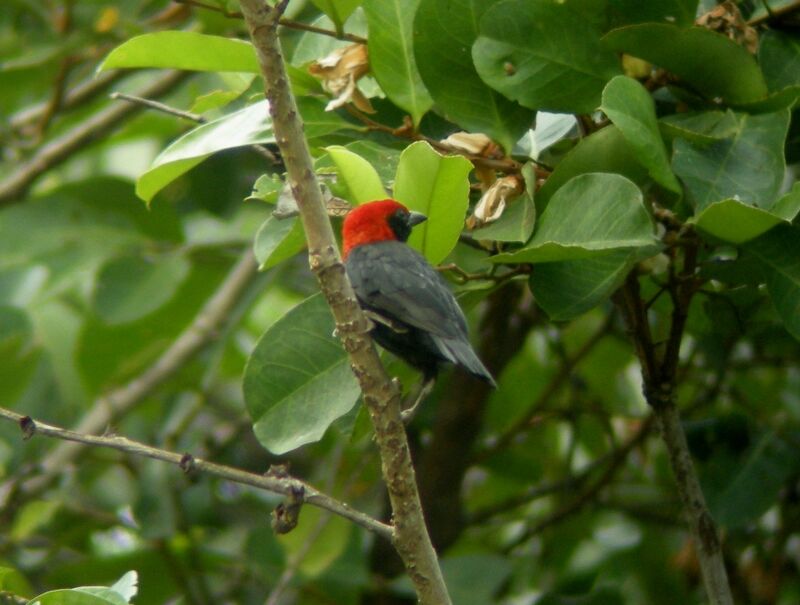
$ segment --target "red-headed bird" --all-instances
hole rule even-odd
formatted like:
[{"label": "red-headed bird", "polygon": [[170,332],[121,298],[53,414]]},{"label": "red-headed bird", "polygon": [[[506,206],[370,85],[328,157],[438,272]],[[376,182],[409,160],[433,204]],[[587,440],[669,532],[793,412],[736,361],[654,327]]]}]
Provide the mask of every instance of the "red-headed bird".
[{"label": "red-headed bird", "polygon": [[414,226],[426,220],[426,216],[409,210],[395,200],[387,199],[363,204],[350,211],[345,218],[342,231],[345,266],[359,303],[374,323],[371,335],[376,342],[422,372],[426,382],[433,381],[442,364],[453,363],[495,387],[495,382],[490,373],[476,355],[468,339],[466,320],[453,295],[440,275],[420,254],[405,243]]}]

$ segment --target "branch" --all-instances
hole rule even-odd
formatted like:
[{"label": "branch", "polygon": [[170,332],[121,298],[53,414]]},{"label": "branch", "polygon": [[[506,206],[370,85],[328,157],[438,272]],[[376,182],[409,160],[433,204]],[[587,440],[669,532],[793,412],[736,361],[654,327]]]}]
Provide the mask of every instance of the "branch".
[{"label": "branch", "polygon": [[97,436],[80,433],[44,423],[0,407],[0,419],[17,423],[23,431],[24,439],[39,435],[67,441],[73,443],[113,449],[137,456],[151,458],[172,464],[187,472],[197,471],[233,482],[250,486],[277,494],[288,495],[300,492],[304,494],[304,501],[345,518],[386,539],[391,539],[392,535],[391,527],[319,491],[311,485],[297,479],[283,475],[258,474],[228,466],[215,463],[187,454],[181,454],[157,448],[120,436]]},{"label": "branch", "polygon": [[394,527],[394,544],[403,561],[421,605],[449,605],[450,600],[424,520],[409,447],[401,415],[399,389],[389,379],[369,336],[369,325],[360,308],[345,273],[303,132],[303,125],[290,89],[277,32],[279,19],[289,0],[280,0],[274,8],[267,7],[262,0],[239,0],[260,63],[277,142],[287,169],[287,178],[299,207],[309,246],[309,262],[335,318],[337,329],[361,388],[373,425],[393,513]]},{"label": "branch", "polygon": [[[98,112],[82,123],[38,149],[36,153],[0,184],[0,207],[19,201],[33,183],[44,173],[59,165],[68,159],[78,150],[119,127],[125,119],[139,112],[142,108],[136,105],[121,104],[108,107]],[[188,76],[182,72],[170,71],[156,79],[147,87],[141,90],[139,96],[158,97],[170,91]]]},{"label": "branch", "polygon": [[[257,272],[257,264],[249,248],[229,273],[227,277],[190,324],[152,366],[128,383],[99,398],[76,428],[77,433],[92,434],[104,431],[112,419],[127,412],[180,369],[190,358],[215,337],[220,327],[226,320]],[[76,457],[81,448],[76,443],[62,443],[48,454],[40,465],[42,472],[24,483],[23,491],[30,494],[42,490],[56,478],[64,467]]]},{"label": "branch", "polygon": [[181,110],[175,108],[160,102],[138,96],[118,92],[114,92],[109,95],[111,99],[118,100],[123,100],[133,104],[139,104],[154,110],[197,123],[202,124],[207,122],[206,118],[201,115]]},{"label": "branch", "polygon": [[641,365],[645,396],[658,420],[684,511],[688,518],[690,533],[696,548],[707,595],[712,605],[732,605],[733,601],[717,529],[706,503],[693,463],[675,400],[680,346],[691,300],[699,285],[695,275],[696,267],[697,241],[683,247],[683,266],[680,272],[674,271],[678,253],[674,246],[670,251],[671,256],[669,290],[673,305],[669,336],[663,354],[659,359],[651,334],[644,303],[639,292],[638,278],[633,272],[615,299],[622,310]]}]

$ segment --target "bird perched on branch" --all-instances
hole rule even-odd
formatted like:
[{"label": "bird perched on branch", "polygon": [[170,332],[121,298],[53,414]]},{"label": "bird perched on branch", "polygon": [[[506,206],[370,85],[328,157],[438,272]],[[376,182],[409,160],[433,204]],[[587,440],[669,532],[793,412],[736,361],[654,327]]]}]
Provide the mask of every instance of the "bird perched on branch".
[{"label": "bird perched on branch", "polygon": [[405,243],[414,226],[426,220],[426,215],[410,211],[396,200],[388,199],[366,203],[353,209],[345,218],[342,231],[345,266],[359,303],[374,325],[371,334],[376,342],[423,373],[426,384],[432,384],[442,364],[453,363],[495,387],[494,379],[475,353],[468,339],[466,320],[453,295],[440,275],[420,254]]}]

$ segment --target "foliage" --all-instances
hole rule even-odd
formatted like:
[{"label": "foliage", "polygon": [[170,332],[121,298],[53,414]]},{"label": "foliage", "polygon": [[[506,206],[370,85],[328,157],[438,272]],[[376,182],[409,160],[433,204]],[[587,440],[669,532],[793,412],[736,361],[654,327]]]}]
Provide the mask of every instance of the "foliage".
[{"label": "foliage", "polygon": [[[409,240],[449,277],[470,320],[476,348],[499,380],[494,392],[452,371],[445,374],[409,428],[428,522],[454,603],[702,603],[705,597],[665,451],[642,393],[641,363],[620,310],[622,292],[637,287],[658,360],[668,356],[681,289],[691,281],[674,391],[706,499],[724,537],[724,553],[737,602],[791,604],[800,601],[797,543],[800,416],[800,253],[797,104],[800,95],[800,38],[790,22],[800,14],[796,1],[740,2],[737,10],[705,0],[414,0],[291,1],[287,18],[333,34],[287,26],[280,30],[293,89],[337,231],[340,199],[354,205],[390,195],[430,217]],[[55,424],[116,434],[260,473],[280,462],[292,463],[289,471],[373,517],[386,518],[380,467],[347,359],[304,259],[305,239],[268,115],[256,57],[233,1],[34,2],[12,2],[0,15],[0,104],[3,159],[0,170],[0,406]],[[67,453],[41,436],[20,443],[18,426],[0,425],[3,542],[0,546],[0,589],[40,603],[264,603],[271,593],[302,604],[413,602],[413,592],[379,538],[306,504],[295,532],[276,537],[266,525],[279,495],[91,447]],[[107,98],[111,90],[135,95],[169,69],[186,70],[158,99],[192,117],[144,109],[98,128],[102,113],[127,101]],[[368,46],[370,73],[354,75],[342,94],[309,73],[311,61],[325,62],[361,36]],[[128,396],[187,332],[203,345],[101,426],[90,424],[113,397]],[[229,310],[205,333],[195,322],[251,248],[262,270],[241,285]],[[332,96],[352,93],[356,86],[376,111],[370,115],[346,102],[331,109]],[[408,389],[418,377],[387,355],[388,368]],[[29,171],[35,178],[21,195],[6,186]],[[62,158],[52,149],[78,140]],[[503,176],[518,180],[501,194]]]}]

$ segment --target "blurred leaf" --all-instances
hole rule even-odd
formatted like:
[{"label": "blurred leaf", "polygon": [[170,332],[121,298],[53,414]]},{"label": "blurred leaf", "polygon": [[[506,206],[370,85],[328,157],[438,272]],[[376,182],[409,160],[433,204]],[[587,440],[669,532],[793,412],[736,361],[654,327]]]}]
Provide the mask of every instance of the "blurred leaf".
[{"label": "blurred leaf", "polygon": [[246,366],[243,387],[245,401],[254,423],[254,431],[260,443],[273,453],[281,454],[320,439],[331,424],[353,407],[360,393],[358,384],[350,369],[347,354],[333,335],[335,324],[323,295],[317,294],[296,306],[267,330],[259,340]]},{"label": "blurred leaf", "polygon": [[243,93],[249,89],[256,77],[255,73],[219,72],[218,76],[225,86],[225,89],[217,89],[199,96],[195,100],[189,111],[201,114],[214,109],[218,109],[227,105],[234,100],[240,97]]},{"label": "blurred leaf", "polygon": [[536,266],[530,279],[531,290],[537,303],[553,321],[566,321],[581,315],[610,297],[624,281],[627,275],[644,254],[636,250],[622,249],[607,252],[590,258],[544,263]]},{"label": "blurred leaf", "polygon": [[558,164],[538,192],[535,199],[537,210],[541,216],[552,196],[567,182],[574,177],[583,174],[596,172],[621,174],[637,184],[642,184],[648,180],[647,172],[637,158],[630,146],[616,126],[610,125],[581,140]]},{"label": "blurred leaf", "polygon": [[260,143],[274,142],[274,136],[268,112],[268,101],[262,101],[197,127],[185,134],[165,148],[154,161],[150,169],[139,177],[136,186],[136,194],[148,204],[160,190],[214,153],[226,149]]},{"label": "blurred leaf", "polygon": [[326,14],[334,22],[337,31],[340,31],[343,25],[354,11],[362,2],[362,0],[312,0],[313,4]]},{"label": "blurred leaf", "polygon": [[768,210],[752,206],[737,200],[729,199],[711,203],[698,214],[691,219],[702,231],[728,242],[739,244],[746,242],[759,236],[780,223],[790,223],[800,211],[800,185],[796,184],[794,189],[785,195]]},{"label": "blurred leaf", "polygon": [[762,33],[759,40],[758,59],[766,81],[771,91],[778,91],[800,83],[800,41],[796,37],[777,30],[769,29]]},{"label": "blurred leaf", "polygon": [[[786,479],[798,470],[799,466],[793,448],[782,439],[773,433],[768,433],[749,449],[745,458],[733,466],[734,471],[730,476],[713,478],[715,484],[719,485],[717,489],[709,490],[709,506],[716,521],[721,525],[730,529],[736,528],[755,521],[773,506]],[[724,485],[720,485],[720,479],[724,479]]]},{"label": "blurred leaf", "polygon": [[608,83],[603,91],[601,109],[619,129],[639,160],[656,182],[673,192],[680,193],[681,187],[671,169],[667,151],[659,131],[654,102],[649,92],[635,80],[626,76],[617,76]]},{"label": "blurred leaf", "polygon": [[56,514],[62,506],[62,502],[56,500],[50,501],[39,500],[30,502],[22,506],[15,516],[13,524],[9,529],[8,535],[10,539],[16,541],[22,541],[27,539],[46,528],[51,522]]},{"label": "blurred leaf", "polygon": [[384,189],[378,174],[369,162],[355,153],[341,146],[334,146],[325,148],[336,166],[340,182],[345,184],[350,194],[350,201],[356,204],[360,204],[389,197]]},{"label": "blurred leaf", "polygon": [[0,305],[0,358],[3,362],[0,366],[0,381],[5,405],[11,404],[27,384],[33,374],[40,351],[37,343],[32,342],[33,338],[33,331],[29,318],[23,310],[13,307]]},{"label": "blurred leaf", "polygon": [[543,598],[537,601],[537,605],[625,605],[627,601],[623,597],[618,588],[607,586],[603,586],[596,589],[592,589],[590,593],[577,595],[573,594],[567,594],[569,595],[549,593],[543,596]]},{"label": "blurred leaf", "polygon": [[549,0],[504,0],[489,8],[480,20],[480,33],[471,51],[477,72],[486,83],[506,96],[529,108],[571,113],[589,113],[599,105],[601,93],[607,81],[621,72],[618,57],[600,46],[600,31],[568,3],[555,3]]},{"label": "blurred leaf", "polygon": [[172,298],[189,273],[190,263],[182,253],[173,253],[154,258],[145,258],[139,255],[129,255],[115,258],[104,266],[99,273],[95,286],[93,305],[96,313],[106,322],[110,324],[126,323],[141,318],[159,308]]},{"label": "blurred leaf", "polygon": [[[94,594],[78,589],[64,589],[47,592],[31,600],[31,605],[126,605],[127,601],[121,598],[118,594],[111,591],[101,594]],[[116,595],[115,599],[112,595]]]},{"label": "blurred leaf", "polygon": [[4,567],[0,566],[0,591],[6,591],[10,593],[22,596],[32,594],[33,590],[26,578],[17,570],[9,567]]},{"label": "blurred leaf", "polygon": [[485,133],[510,152],[515,141],[533,124],[534,113],[499,94],[483,82],[473,64],[471,49],[478,35],[478,26],[481,16],[498,0],[421,0],[414,21],[414,53],[421,77],[437,108],[446,118],[468,131]]},{"label": "blurred leaf", "polygon": [[761,262],[762,268],[772,302],[786,328],[796,339],[800,340],[800,265],[797,261],[800,256],[800,229],[787,225],[779,225],[746,245],[746,249],[754,254]]},{"label": "blurred leaf", "polygon": [[102,70],[116,68],[170,68],[186,70],[259,73],[260,69],[253,46],[248,42],[234,38],[216,36],[187,31],[163,31],[144,34],[131,38],[110,52],[98,69]]},{"label": "blurred leaf", "polygon": [[710,98],[721,97],[729,103],[746,103],[756,101],[766,96],[768,92],[764,78],[754,58],[744,48],[725,36],[705,28],[695,27],[684,29],[675,25],[647,23],[620,28],[612,31],[603,38],[604,43],[614,50],[628,53],[647,60],[675,74],[692,87]]},{"label": "blurred leaf", "polygon": [[485,605],[492,602],[495,594],[506,581],[512,571],[512,565],[509,559],[487,552],[474,554],[452,555],[444,557],[441,562],[442,572],[453,602],[462,605]]},{"label": "blurred leaf", "polygon": [[256,235],[254,246],[254,251],[260,270],[266,270],[293,256],[303,250],[306,244],[305,234],[302,223],[297,217],[278,219],[271,215],[262,225]]},{"label": "blurred leaf", "polygon": [[641,192],[635,184],[622,176],[615,174],[593,173],[575,177],[557,191],[540,217],[532,240],[521,250],[492,257],[492,262],[513,263],[539,263],[572,260],[597,256],[604,251],[624,249],[654,248],[659,245],[650,216],[644,206]]},{"label": "blurred leaf", "polygon": [[682,139],[675,139],[672,164],[674,171],[683,181],[690,193],[690,198],[699,212],[712,203],[730,198],[757,206],[768,207],[773,203],[781,186],[785,169],[783,150],[789,123],[789,112],[784,110],[773,114],[754,115],[738,114],[739,128],[734,136],[706,145],[695,144]]},{"label": "blurred leaf", "polygon": [[468,205],[469,187],[468,176],[473,166],[464,156],[442,156],[426,142],[419,141],[410,145],[401,154],[395,181],[394,197],[411,210],[425,214],[429,219],[415,228],[408,240],[409,245],[417,249],[433,264],[441,262],[455,246],[463,227]]},{"label": "blurred leaf", "polygon": [[421,79],[413,53],[413,37],[412,28],[415,14],[420,0],[365,0],[363,7],[369,24],[369,55],[370,69],[385,93],[393,103],[410,114],[416,127],[423,115],[432,107],[433,101]]},{"label": "blurred leaf", "polygon": [[[287,534],[278,536],[278,541],[285,550],[288,558],[300,552],[304,553],[299,566],[299,570],[308,577],[316,577],[325,572],[344,552],[347,546],[353,525],[346,520],[315,507],[305,506],[301,512],[299,522],[296,528]],[[308,541],[313,541],[314,548],[307,549]],[[320,523],[324,524],[320,530]]]}]

